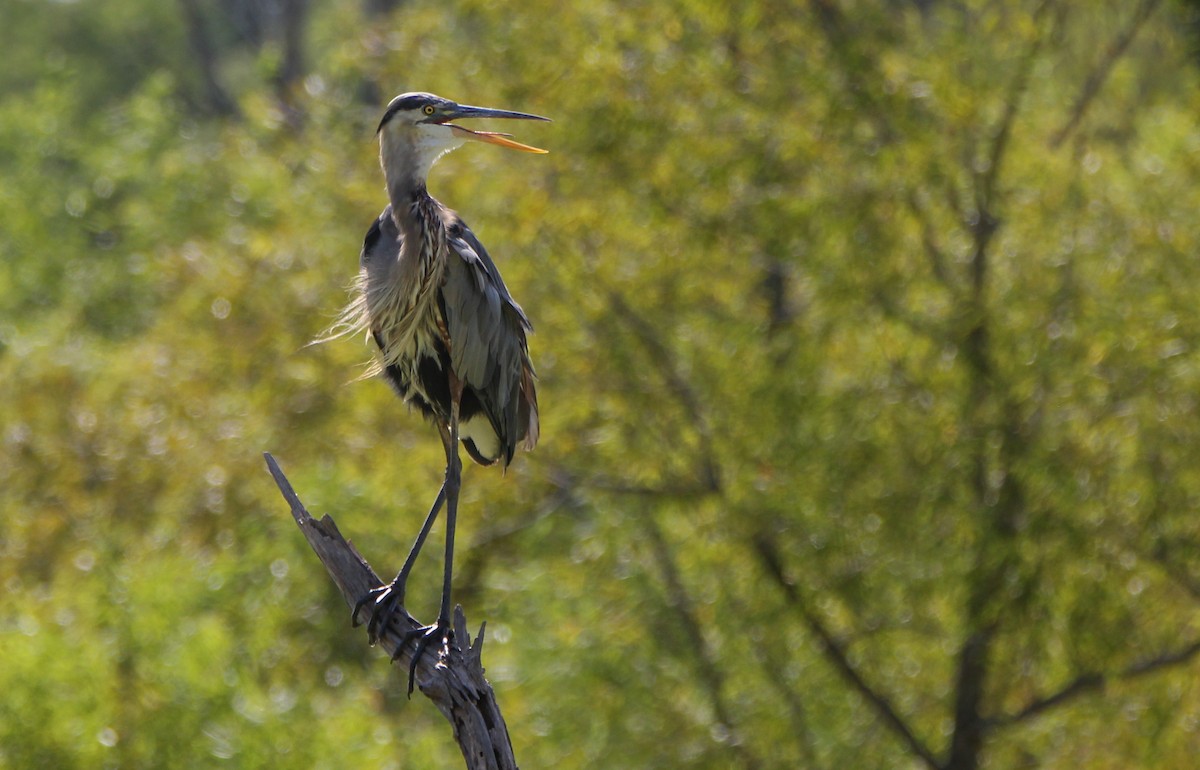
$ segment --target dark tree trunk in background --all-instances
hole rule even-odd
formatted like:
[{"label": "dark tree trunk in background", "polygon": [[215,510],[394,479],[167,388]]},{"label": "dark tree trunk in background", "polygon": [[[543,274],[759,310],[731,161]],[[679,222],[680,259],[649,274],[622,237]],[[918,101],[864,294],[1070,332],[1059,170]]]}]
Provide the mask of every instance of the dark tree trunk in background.
[{"label": "dark tree trunk in background", "polygon": [[309,8],[307,0],[280,0],[281,22],[280,30],[282,47],[282,60],[276,77],[277,87],[281,96],[290,90],[293,84],[302,78],[305,72],[304,33]]},{"label": "dark tree trunk in background", "polygon": [[216,115],[226,117],[239,115],[237,104],[221,83],[218,74],[219,53],[208,28],[204,14],[197,0],[179,0],[186,28],[189,44],[195,57],[201,82],[201,96],[204,107]]},{"label": "dark tree trunk in background", "polygon": [[364,0],[363,5],[364,14],[370,19],[381,17],[389,14],[402,5],[403,0]]}]

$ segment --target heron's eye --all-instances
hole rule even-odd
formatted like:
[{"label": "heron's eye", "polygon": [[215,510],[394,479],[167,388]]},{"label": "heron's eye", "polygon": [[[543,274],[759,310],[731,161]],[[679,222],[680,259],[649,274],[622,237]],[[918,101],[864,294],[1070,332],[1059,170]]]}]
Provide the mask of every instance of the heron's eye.
[{"label": "heron's eye", "polygon": [[423,108],[423,113],[428,116],[433,115],[435,111],[435,107],[432,105],[425,105]]}]

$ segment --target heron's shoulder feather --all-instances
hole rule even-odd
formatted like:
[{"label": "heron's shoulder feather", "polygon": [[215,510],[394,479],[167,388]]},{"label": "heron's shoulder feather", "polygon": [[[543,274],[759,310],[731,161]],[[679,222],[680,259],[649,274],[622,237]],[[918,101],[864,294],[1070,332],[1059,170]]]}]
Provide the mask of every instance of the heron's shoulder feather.
[{"label": "heron's shoulder feather", "polygon": [[486,290],[485,285],[495,291],[497,297],[514,314],[525,331],[532,331],[532,325],[521,307],[511,295],[498,269],[486,249],[473,232],[455,212],[447,210],[446,227],[449,248],[453,253],[457,254],[461,261],[471,268],[471,273],[482,290]]}]

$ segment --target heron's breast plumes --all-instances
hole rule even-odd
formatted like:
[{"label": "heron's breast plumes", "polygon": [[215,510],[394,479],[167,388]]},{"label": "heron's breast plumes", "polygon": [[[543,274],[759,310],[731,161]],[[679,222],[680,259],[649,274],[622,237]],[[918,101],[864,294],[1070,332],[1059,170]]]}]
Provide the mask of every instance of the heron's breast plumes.
[{"label": "heron's breast plumes", "polygon": [[431,248],[422,248],[418,253],[406,254],[403,248],[396,264],[381,266],[377,272],[367,265],[360,274],[360,295],[363,299],[359,326],[373,334],[380,347],[379,355],[369,374],[378,374],[392,365],[405,370],[415,367],[422,356],[435,358],[435,343],[441,336],[437,292],[443,280],[445,269],[445,256],[437,253],[437,244],[430,244]]},{"label": "heron's breast plumes", "polygon": [[403,239],[393,238],[391,243],[379,242],[376,253],[365,253],[363,263],[353,288],[351,301],[321,340],[364,334],[378,343],[379,351],[362,378],[368,378],[381,373],[390,367],[398,367],[403,371],[413,370],[421,356],[437,358],[434,352],[435,343],[442,336],[437,295],[445,276],[446,258],[445,236],[438,222],[429,222],[428,217],[416,217],[423,225]]}]

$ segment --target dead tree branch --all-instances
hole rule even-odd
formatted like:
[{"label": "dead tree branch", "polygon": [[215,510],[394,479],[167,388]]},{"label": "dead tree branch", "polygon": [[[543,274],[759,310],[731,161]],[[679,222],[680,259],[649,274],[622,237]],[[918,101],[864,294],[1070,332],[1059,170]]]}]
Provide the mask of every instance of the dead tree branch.
[{"label": "dead tree branch", "polygon": [[[492,688],[486,680],[481,662],[485,625],[481,627],[473,644],[468,634],[465,617],[461,607],[456,607],[452,644],[435,655],[429,651],[419,659],[415,674],[416,684],[452,725],[455,739],[463,754],[468,770],[517,770],[510,739]],[[332,519],[328,515],[317,521],[309,514],[270,453],[264,455],[269,469],[284,498],[289,504],[294,519],[350,607],[370,590],[384,583],[352,545],[341,535]],[[423,625],[406,613],[397,612],[387,627],[379,630],[379,643],[406,672],[416,645],[415,638],[405,642],[406,633]],[[372,611],[366,607],[360,615]]]}]

